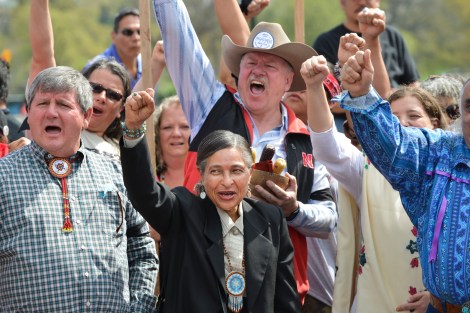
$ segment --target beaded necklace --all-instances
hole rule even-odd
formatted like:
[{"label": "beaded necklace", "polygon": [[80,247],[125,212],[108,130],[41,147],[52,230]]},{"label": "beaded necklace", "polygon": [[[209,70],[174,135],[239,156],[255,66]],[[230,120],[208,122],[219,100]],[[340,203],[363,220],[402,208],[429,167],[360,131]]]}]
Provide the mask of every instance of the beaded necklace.
[{"label": "beaded necklace", "polygon": [[225,279],[225,284],[226,290],[228,294],[228,309],[234,313],[237,313],[241,311],[243,307],[243,295],[245,291],[246,284],[245,277],[245,250],[243,250],[242,267],[242,272],[236,271],[233,270],[229,256],[224,242],[223,243],[224,255],[226,256],[228,265],[228,274]]}]

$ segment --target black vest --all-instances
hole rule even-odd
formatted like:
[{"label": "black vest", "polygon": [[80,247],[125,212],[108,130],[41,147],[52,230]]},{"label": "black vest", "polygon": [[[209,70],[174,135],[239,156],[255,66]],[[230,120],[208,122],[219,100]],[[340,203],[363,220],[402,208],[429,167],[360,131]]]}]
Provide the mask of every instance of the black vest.
[{"label": "black vest", "polygon": [[[196,152],[201,140],[215,130],[228,130],[242,136],[251,144],[251,137],[250,128],[248,125],[251,121],[241,105],[236,102],[232,93],[227,90],[216,103],[207,117],[197,135],[191,142],[189,149],[190,152]],[[292,175],[296,177],[298,187],[297,196],[297,200],[303,203],[307,203],[311,195],[314,175],[313,157],[307,158],[312,155],[312,147],[309,135],[305,133],[295,132],[289,132],[288,128],[288,132],[284,140],[286,153],[287,171]]]}]

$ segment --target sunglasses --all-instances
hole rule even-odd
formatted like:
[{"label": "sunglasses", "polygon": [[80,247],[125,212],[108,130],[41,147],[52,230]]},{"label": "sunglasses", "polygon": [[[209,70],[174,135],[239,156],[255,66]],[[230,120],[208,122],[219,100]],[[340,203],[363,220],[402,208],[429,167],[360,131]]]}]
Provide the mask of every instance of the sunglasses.
[{"label": "sunglasses", "polygon": [[125,36],[129,37],[134,36],[132,35],[136,32],[140,37],[140,32],[139,28],[138,30],[126,29],[128,28],[121,30],[121,34],[123,34]]},{"label": "sunglasses", "polygon": [[460,117],[459,106],[456,104],[452,104],[448,106],[447,105],[445,112],[446,110],[447,115],[453,120],[454,120]]},{"label": "sunglasses", "polygon": [[123,97],[123,95],[113,90],[105,88],[101,84],[90,82],[90,84],[92,88],[93,93],[100,94],[105,90],[106,96],[109,100],[116,101],[116,102],[121,100]]}]

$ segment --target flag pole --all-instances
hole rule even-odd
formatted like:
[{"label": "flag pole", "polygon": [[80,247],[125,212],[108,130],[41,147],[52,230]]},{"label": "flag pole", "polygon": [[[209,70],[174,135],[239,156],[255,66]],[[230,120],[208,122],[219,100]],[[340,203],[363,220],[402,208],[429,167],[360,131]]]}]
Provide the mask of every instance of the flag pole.
[{"label": "flag pole", "polygon": [[295,0],[295,11],[294,15],[295,27],[295,41],[298,42],[304,43],[305,41],[305,33],[304,29],[305,29],[304,7],[304,0]]},{"label": "flag pole", "polygon": [[[141,53],[142,61],[142,85],[144,89],[149,88],[155,88],[152,84],[151,59],[151,41],[150,18],[150,5],[149,0],[139,0],[140,22]],[[153,173],[156,173],[155,137],[153,115],[147,119],[146,124],[147,127],[146,134],[147,143],[149,148]]]}]

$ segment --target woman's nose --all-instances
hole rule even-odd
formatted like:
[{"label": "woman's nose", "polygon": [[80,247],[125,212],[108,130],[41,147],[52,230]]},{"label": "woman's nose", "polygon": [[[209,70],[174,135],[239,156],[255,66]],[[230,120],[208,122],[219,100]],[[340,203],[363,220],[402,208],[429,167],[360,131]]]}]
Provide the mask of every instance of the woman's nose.
[{"label": "woman's nose", "polygon": [[233,179],[231,174],[229,173],[225,173],[223,176],[223,182],[221,182],[225,185],[223,186],[229,186],[233,183]]}]

